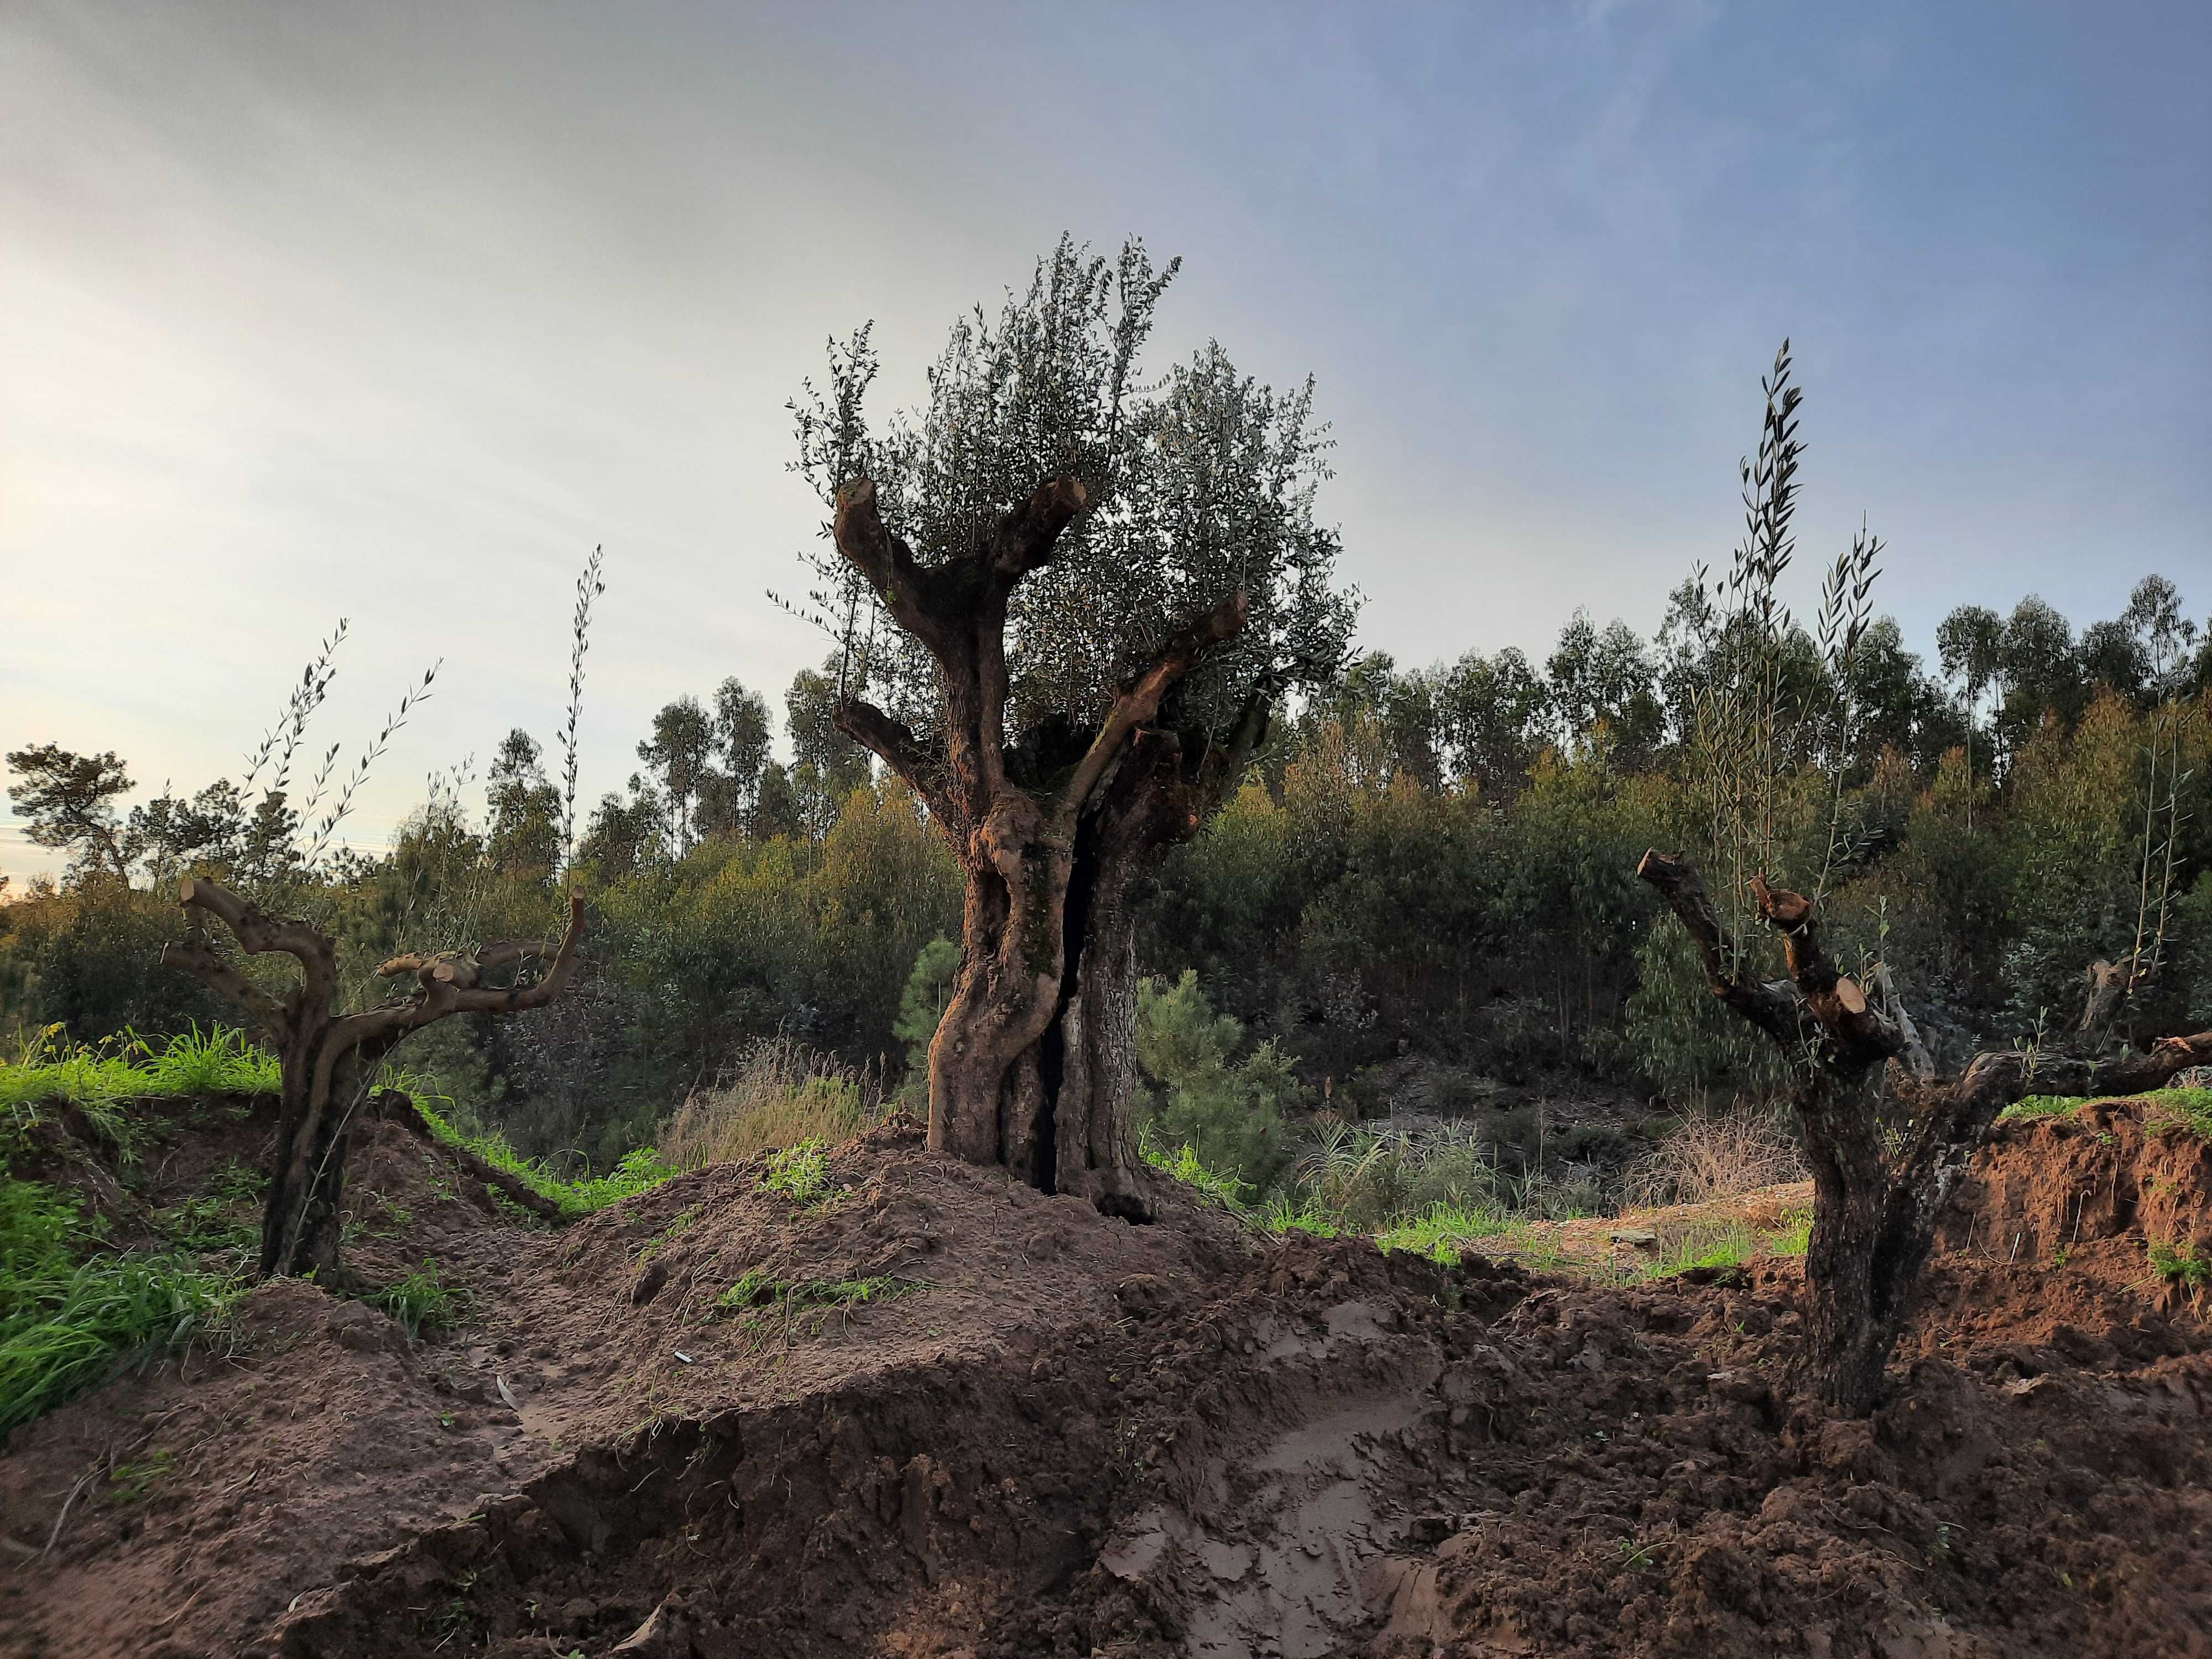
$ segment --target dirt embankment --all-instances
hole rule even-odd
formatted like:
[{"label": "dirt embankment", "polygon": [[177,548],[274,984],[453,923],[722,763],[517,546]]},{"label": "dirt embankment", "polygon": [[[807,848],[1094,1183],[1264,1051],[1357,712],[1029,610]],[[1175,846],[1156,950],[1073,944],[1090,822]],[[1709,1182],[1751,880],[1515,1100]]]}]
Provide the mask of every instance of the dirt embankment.
[{"label": "dirt embankment", "polygon": [[2116,1109],[2007,1130],[1965,1193],[1886,1407],[1869,1424],[1834,1419],[1793,1390],[1802,1290],[1792,1262],[1605,1289],[1484,1261],[1448,1270],[1352,1241],[1252,1242],[1222,1217],[1185,1204],[1140,1228],[932,1157],[896,1128],[836,1152],[814,1202],[764,1188],[758,1162],[699,1171],[557,1234],[504,1223],[468,1202],[432,1151],[386,1129],[365,1150],[359,1189],[390,1230],[361,1259],[437,1262],[477,1296],[475,1324],[415,1348],[382,1316],[295,1282],[249,1300],[240,1351],[111,1388],[20,1432],[0,1461],[0,1506],[18,1559],[41,1547],[67,1492],[81,1494],[52,1553],[0,1570],[0,1648],[28,1655],[1818,1655],[2212,1654],[2212,1363],[2195,1306],[2146,1263],[2147,1243],[2212,1237],[2212,1182],[2200,1143],[2144,1132],[2139,1110]]}]

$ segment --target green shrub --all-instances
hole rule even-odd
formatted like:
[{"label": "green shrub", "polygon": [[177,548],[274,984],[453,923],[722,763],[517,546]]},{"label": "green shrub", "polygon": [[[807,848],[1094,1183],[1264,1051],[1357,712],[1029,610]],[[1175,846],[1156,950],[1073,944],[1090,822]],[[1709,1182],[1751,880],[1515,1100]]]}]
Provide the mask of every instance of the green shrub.
[{"label": "green shrub", "polygon": [[770,1156],[761,1183],[765,1188],[785,1195],[803,1206],[817,1206],[830,1195],[826,1147],[819,1139],[806,1139]]},{"label": "green shrub", "polygon": [[2212,1259],[2199,1252],[2193,1245],[2179,1246],[2166,1242],[2151,1242],[2148,1248],[2148,1262],[2154,1272],[2163,1277],[2178,1281],[2194,1291],[2212,1282]]},{"label": "green shrub", "polygon": [[1136,1041],[1138,1063],[1156,1086],[1144,1118],[1164,1146],[1189,1145],[1209,1169],[1229,1172],[1254,1189],[1264,1190],[1278,1181],[1289,1162],[1287,1115],[1306,1109],[1310,1094],[1294,1075],[1289,1059],[1272,1042],[1263,1043],[1240,1061],[1231,1058],[1243,1040],[1243,1028],[1233,1017],[1214,1013],[1192,971],[1187,970],[1171,988],[1149,979],[1139,987]]}]

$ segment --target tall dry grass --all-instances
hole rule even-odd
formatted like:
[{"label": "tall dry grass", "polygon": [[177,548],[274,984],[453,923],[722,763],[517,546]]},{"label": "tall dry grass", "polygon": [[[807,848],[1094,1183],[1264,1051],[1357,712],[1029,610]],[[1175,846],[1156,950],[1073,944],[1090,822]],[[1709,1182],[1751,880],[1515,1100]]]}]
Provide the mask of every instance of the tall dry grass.
[{"label": "tall dry grass", "polygon": [[1674,1131],[1630,1174],[1626,1194],[1631,1203],[1644,1206],[1702,1203],[1733,1197],[1762,1188],[1807,1180],[1810,1176],[1799,1149],[1779,1117],[1769,1111],[1742,1109],[1690,1117]]},{"label": "tall dry grass", "polygon": [[873,1066],[855,1067],[816,1052],[787,1037],[758,1043],[734,1069],[705,1089],[693,1091],[663,1127],[658,1143],[662,1158],[680,1170],[743,1158],[758,1151],[781,1149],[812,1138],[833,1144],[850,1139],[881,1120],[888,1110],[882,1078]]}]

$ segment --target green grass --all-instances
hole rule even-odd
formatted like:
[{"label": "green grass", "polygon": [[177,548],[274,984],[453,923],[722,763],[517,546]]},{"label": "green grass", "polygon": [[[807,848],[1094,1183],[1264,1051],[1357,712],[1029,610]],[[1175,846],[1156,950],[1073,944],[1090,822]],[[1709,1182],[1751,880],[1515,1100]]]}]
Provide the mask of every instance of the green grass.
[{"label": "green grass", "polygon": [[715,1299],[714,1306],[720,1312],[733,1312],[753,1307],[778,1298],[786,1288],[783,1282],[774,1279],[762,1269],[750,1269]]},{"label": "green grass", "polygon": [[[128,1117],[113,1109],[133,1099],[275,1094],[282,1091],[281,1067],[277,1056],[248,1044],[242,1032],[218,1025],[204,1032],[197,1028],[158,1047],[128,1030],[94,1046],[58,1042],[61,1027],[49,1027],[14,1060],[0,1060],[0,1109],[19,1130],[37,1121],[41,1106],[72,1106],[86,1112],[96,1129],[129,1157],[134,1150]],[[437,1136],[513,1174],[560,1206],[565,1218],[578,1218],[666,1180],[677,1171],[649,1147],[632,1152],[606,1174],[563,1181],[515,1152],[499,1134],[466,1134],[432,1109],[417,1078],[387,1065],[378,1085],[412,1092]]]},{"label": "green grass", "polygon": [[222,1253],[235,1256],[234,1267],[240,1268],[258,1256],[261,1230],[261,1212],[267,1185],[265,1175],[234,1159],[212,1176],[201,1192],[155,1213],[150,1220],[177,1250],[204,1255]]},{"label": "green grass", "polygon": [[1467,1206],[1438,1203],[1422,1216],[1376,1235],[1378,1246],[1386,1250],[1408,1250],[1446,1264],[1455,1262],[1462,1254],[1461,1246],[1470,1242],[1510,1236],[1516,1231],[1516,1220],[1504,1212],[1483,1206]]},{"label": "green grass", "polygon": [[[1803,1255],[1809,1239],[1811,1214],[1799,1214],[1778,1229],[1759,1231],[1740,1221],[1692,1231],[1655,1261],[1642,1263],[1626,1274],[1569,1256],[1560,1247],[1554,1222],[1565,1218],[1544,1211],[1524,1212],[1506,1201],[1477,1200],[1432,1204],[1371,1233],[1381,1249],[1409,1251],[1451,1266],[1477,1243],[1486,1243],[1534,1269],[1640,1279],[1670,1276],[1700,1268],[1738,1267],[1759,1255]],[[1273,1193],[1263,1204],[1245,1200],[1243,1182],[1206,1167],[1189,1145],[1171,1148],[1147,1139],[1139,1141],[1143,1155],[1152,1168],[1187,1185],[1257,1231],[1278,1235],[1295,1229],[1325,1237],[1360,1231],[1312,1193]]]},{"label": "green grass", "polygon": [[1692,1228],[1631,1276],[1639,1279],[1662,1279],[1698,1270],[1741,1267],[1756,1258],[1802,1256],[1808,1245],[1813,1217],[1806,1211],[1777,1229],[1760,1230],[1740,1221]]},{"label": "green grass", "polygon": [[2098,1098],[2141,1099],[2148,1109],[2145,1115],[2146,1127],[2154,1130],[2179,1131],[2212,1142],[2212,1088],[2170,1087],[2136,1097],[2077,1097],[2051,1096],[2027,1097],[2000,1113],[1998,1122],[2031,1121],[2067,1115]]},{"label": "green grass", "polygon": [[1216,1172],[1203,1164],[1194,1146],[1187,1143],[1171,1148],[1156,1137],[1148,1123],[1140,1129],[1139,1143],[1140,1155],[1153,1169],[1190,1188],[1221,1206],[1240,1214],[1246,1212],[1245,1184],[1235,1176]]},{"label": "green grass", "polygon": [[757,1346],[774,1335],[817,1335],[831,1318],[847,1315],[861,1307],[893,1299],[924,1287],[921,1281],[886,1275],[836,1280],[808,1279],[782,1280],[757,1268],[749,1270],[713,1301],[714,1316],[737,1319],[738,1329]]},{"label": "green grass", "polygon": [[636,1265],[642,1267],[698,1222],[703,1214],[704,1202],[696,1202],[684,1208],[658,1234],[641,1247],[635,1256]]},{"label": "green grass", "polygon": [[13,1061],[0,1062],[0,1109],[14,1110],[51,1103],[90,1108],[130,1099],[234,1094],[274,1094],[282,1087],[277,1057],[247,1044],[241,1031],[220,1026],[177,1036],[160,1048],[127,1030],[94,1046],[58,1042],[61,1027],[49,1027]]},{"label": "green grass", "polygon": [[2147,1097],[2153,1109],[2147,1116],[2147,1125],[2154,1129],[2179,1130],[2212,1142],[2212,1088],[2175,1088],[2159,1091]]},{"label": "green grass", "polygon": [[435,1136],[447,1144],[467,1151],[513,1176],[559,1206],[565,1219],[577,1219],[658,1185],[679,1173],[649,1146],[628,1153],[608,1174],[569,1181],[555,1176],[540,1163],[520,1155],[496,1132],[472,1135],[459,1128],[417,1096],[416,1105]]},{"label": "green grass", "polygon": [[156,1447],[143,1462],[118,1463],[108,1473],[108,1496],[114,1501],[126,1504],[139,1501],[166,1482],[175,1471],[176,1454],[170,1448]]},{"label": "green grass", "polygon": [[2087,1097],[2080,1097],[2041,1095],[2026,1097],[2004,1109],[1998,1115],[1997,1122],[2032,1121],[2068,1115],[2087,1103]]},{"label": "green grass", "polygon": [[434,1261],[426,1258],[419,1270],[410,1271],[399,1279],[364,1296],[362,1300],[386,1312],[404,1328],[411,1342],[425,1334],[451,1330],[467,1322],[474,1313],[475,1294],[464,1285],[443,1281]]},{"label": "green grass", "polygon": [[129,1364],[143,1366],[179,1349],[220,1322],[246,1286],[239,1274],[203,1269],[184,1259],[165,1255],[121,1254],[102,1248],[98,1226],[82,1220],[75,1197],[37,1183],[0,1177],[0,1435],[42,1414]]}]

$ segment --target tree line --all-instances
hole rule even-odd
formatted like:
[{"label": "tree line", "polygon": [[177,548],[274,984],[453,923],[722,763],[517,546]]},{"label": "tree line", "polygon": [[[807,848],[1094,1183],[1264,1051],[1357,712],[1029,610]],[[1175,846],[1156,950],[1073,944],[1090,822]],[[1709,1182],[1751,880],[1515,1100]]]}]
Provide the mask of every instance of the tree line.
[{"label": "tree line", "polygon": [[[1457,1071],[1522,1082],[1601,1080],[1680,1103],[1758,1090],[1764,1058],[1687,995],[1695,971],[1632,875],[1645,847],[1689,845],[1694,804],[1686,764],[1700,656],[1674,618],[1692,608],[1681,593],[1656,642],[1576,617],[1540,660],[1511,649],[1416,670],[1369,652],[1285,715],[1245,781],[1194,843],[1162,860],[1139,933],[1142,969],[1169,982],[1194,969],[1212,1003],[1290,1056],[1309,1083],[1382,1110],[1401,1048]],[[1924,659],[1881,617],[1853,657],[1855,716],[1835,754],[1795,757],[1790,879],[1823,854],[1820,781],[1839,763],[1850,842],[1830,908],[1912,988],[1933,1037],[1955,1049],[2075,1026],[2087,1007],[2089,964],[2133,952],[2147,884],[2167,910],[2156,977],[2135,989],[2138,1019],[2212,1018],[2212,824],[2203,761],[2212,665],[2170,582],[2149,577],[2120,618],[2077,629],[2033,597],[2013,608],[2018,650],[1979,680],[1947,671],[1941,642],[1988,611],[1956,611]],[[684,1089],[777,1032],[896,1075],[919,1055],[898,1029],[910,970],[927,945],[958,935],[957,873],[908,793],[830,726],[831,674],[805,670],[784,697],[784,761],[766,699],[737,682],[668,703],[638,743],[639,775],[589,815],[574,871],[602,916],[567,1006],[431,1041],[442,1079],[533,1151],[621,1152]],[[155,959],[176,926],[168,886],[188,869],[261,893],[301,889],[299,812],[276,790],[247,802],[232,781],[121,809],[130,769],[113,755],[76,756],[46,746],[11,753],[15,809],[69,866],[0,911],[0,994],[17,1036],[56,1022],[85,1042],[125,1030],[164,1035],[222,1012]],[[560,860],[560,792],[534,739],[516,730],[496,746],[478,811],[442,780],[383,855],[341,863],[315,884],[359,959],[410,949],[441,927],[487,935],[528,930],[550,901]],[[1794,639],[1803,702],[1820,702],[1814,641]]]}]

